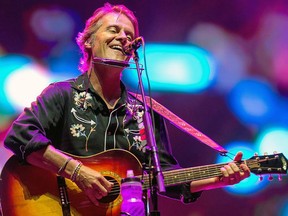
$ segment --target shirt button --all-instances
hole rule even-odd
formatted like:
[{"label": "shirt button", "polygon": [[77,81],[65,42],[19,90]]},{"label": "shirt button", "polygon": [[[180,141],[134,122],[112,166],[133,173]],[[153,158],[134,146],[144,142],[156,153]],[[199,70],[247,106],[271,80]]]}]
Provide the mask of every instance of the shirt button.
[{"label": "shirt button", "polygon": [[109,136],[112,134],[109,130],[107,133],[108,137]]}]

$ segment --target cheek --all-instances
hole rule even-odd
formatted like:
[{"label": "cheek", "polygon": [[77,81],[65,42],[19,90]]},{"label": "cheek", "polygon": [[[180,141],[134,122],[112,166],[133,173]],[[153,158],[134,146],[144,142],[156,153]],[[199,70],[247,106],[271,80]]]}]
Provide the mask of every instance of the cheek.
[{"label": "cheek", "polygon": [[94,53],[98,53],[102,51],[104,46],[102,46],[104,45],[98,42],[100,41],[96,42],[98,41],[95,41],[92,47],[92,52]]}]

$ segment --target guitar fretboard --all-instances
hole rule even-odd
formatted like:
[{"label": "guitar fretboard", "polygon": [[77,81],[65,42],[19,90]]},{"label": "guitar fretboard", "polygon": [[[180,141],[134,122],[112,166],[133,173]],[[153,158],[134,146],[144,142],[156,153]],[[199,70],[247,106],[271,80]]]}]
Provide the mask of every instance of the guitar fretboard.
[{"label": "guitar fretboard", "polygon": [[[187,168],[179,169],[168,171],[163,171],[165,187],[166,186],[170,186],[189,182],[193,181],[206,179],[214,177],[217,177],[222,175],[221,168],[222,167],[228,164],[229,163],[220,163],[222,164],[217,164],[202,166]],[[235,162],[235,163],[240,169],[240,164],[242,163],[246,163],[249,168],[257,166],[258,162],[254,160],[248,161],[250,160],[246,160],[246,161],[239,162]],[[144,180],[143,188],[145,189],[149,188],[149,178],[148,176],[144,176],[143,180]],[[137,176],[140,177],[142,176]]]}]

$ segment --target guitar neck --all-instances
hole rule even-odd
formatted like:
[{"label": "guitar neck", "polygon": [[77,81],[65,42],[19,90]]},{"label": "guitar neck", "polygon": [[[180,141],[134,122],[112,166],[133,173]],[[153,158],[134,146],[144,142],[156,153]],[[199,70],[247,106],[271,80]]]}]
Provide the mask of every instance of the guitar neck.
[{"label": "guitar neck", "polygon": [[[187,168],[179,169],[168,171],[164,171],[163,173],[165,186],[169,186],[176,185],[193,181],[201,180],[219,176],[223,175],[220,169],[220,168],[227,164],[228,163],[224,163],[222,164],[217,164],[202,166]],[[149,188],[149,181],[148,176],[144,176],[144,183],[143,188],[145,189]],[[235,163],[239,166],[241,164]]]},{"label": "guitar neck", "polygon": [[183,183],[205,179],[207,179],[213,177],[221,176],[222,174],[220,168],[224,166],[226,164],[218,164],[216,165],[211,165],[203,166],[173,170],[164,172],[165,184],[167,186],[175,185]]},{"label": "guitar neck", "polygon": [[[194,181],[206,179],[214,177],[218,177],[222,176],[221,168],[229,163],[222,163],[220,164],[216,164],[194,167],[174,170],[168,171],[163,172],[165,186],[170,186],[189,182]],[[237,162],[233,161],[241,170],[240,165],[244,163],[247,165],[251,172],[257,175],[268,174],[287,174],[288,161],[282,153],[277,154],[260,156],[254,156],[247,160]],[[149,185],[149,176],[145,175],[144,178],[144,183],[143,188],[147,189]]]}]

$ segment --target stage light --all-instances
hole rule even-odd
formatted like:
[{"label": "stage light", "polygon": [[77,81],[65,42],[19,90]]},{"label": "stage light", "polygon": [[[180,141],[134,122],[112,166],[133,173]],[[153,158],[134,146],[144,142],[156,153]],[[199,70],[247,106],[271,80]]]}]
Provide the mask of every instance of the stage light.
[{"label": "stage light", "polygon": [[79,76],[81,73],[79,69],[78,70],[79,62],[79,58],[80,56],[78,48],[74,43],[66,43],[65,46],[57,51],[57,55],[47,57],[46,60],[49,66],[49,70],[51,75],[52,76],[54,81],[64,80],[71,79],[71,78]]},{"label": "stage light", "polygon": [[188,41],[192,44],[196,44],[207,50],[212,53],[214,58],[217,59],[217,62],[219,73],[217,73],[217,79],[214,85],[212,89],[225,94],[230,91],[237,82],[247,76],[248,68],[251,63],[250,62],[249,54],[243,45],[246,43],[244,39],[238,35],[231,32],[219,25],[207,22],[200,22],[197,24],[192,26],[188,35]]},{"label": "stage light", "polygon": [[288,214],[288,199],[287,199],[283,201],[283,205],[281,207],[283,208],[280,208],[280,216],[287,216]]},{"label": "stage light", "polygon": [[[9,54],[10,55],[5,55],[0,57],[0,66],[1,70],[0,77],[0,87],[1,85],[0,92],[0,113],[3,115],[12,115],[16,113],[16,110],[9,101],[7,97],[5,86],[5,85],[7,78],[13,71],[18,69],[25,65],[26,65],[32,62],[33,61],[29,58],[25,56],[21,55]],[[21,88],[20,90],[17,86],[18,94],[22,93],[21,92]]]},{"label": "stage light", "polygon": [[[235,185],[229,186],[224,188],[224,190],[231,194],[241,196],[253,196],[255,195],[265,188],[268,184],[268,180],[265,178],[261,181],[259,181],[259,176],[255,175],[256,174],[251,173],[250,177],[245,179],[239,183]],[[253,148],[253,144],[248,142],[244,142],[236,141],[225,145],[225,147],[228,151],[234,155],[239,151],[243,152],[243,159],[245,160],[249,159],[254,155],[255,151]],[[226,157],[218,155],[217,159],[217,163],[227,163],[233,160],[233,158]],[[227,155],[230,156],[230,154]]]},{"label": "stage light", "polygon": [[50,83],[50,79],[48,73],[46,73],[45,69],[35,64],[31,63],[24,66],[14,71],[8,76],[4,85],[6,92],[8,101],[10,102],[17,111],[21,111],[25,107],[30,106],[30,103],[36,99],[36,98],[46,86]]},{"label": "stage light", "polygon": [[0,58],[0,68],[1,66],[0,81],[1,88],[0,95],[0,112],[4,115],[13,115],[22,110],[25,106],[29,106],[30,102],[34,101],[41,90],[49,84],[50,80],[49,76],[45,69],[36,64],[32,59],[26,56],[20,55],[7,55]]},{"label": "stage light", "polygon": [[228,97],[229,105],[231,109],[234,113],[243,123],[254,126],[261,126],[264,124],[268,124],[274,121],[274,118],[277,113],[277,109],[275,105],[278,103],[278,98],[273,89],[267,82],[260,80],[251,78],[251,79],[242,80],[233,88]]},{"label": "stage light", "polygon": [[30,26],[35,35],[40,39],[44,41],[63,41],[71,39],[74,33],[75,25],[73,18],[68,11],[63,8],[62,9],[55,7],[51,6],[46,8],[44,6],[41,8],[36,8],[31,14],[30,22]]},{"label": "stage light", "polygon": [[264,130],[260,132],[256,141],[257,148],[258,148],[261,153],[267,152],[269,154],[274,153],[272,152],[284,153],[287,158],[288,154],[288,126],[287,128],[281,127],[272,127]]},{"label": "stage light", "polygon": [[[211,55],[206,51],[198,47],[190,45],[155,44],[147,44],[146,46],[147,64],[149,77],[152,91],[157,92],[173,92],[192,93],[202,91],[209,87],[213,83],[215,76],[215,63]],[[130,88],[137,89],[138,77],[135,70],[125,70],[122,79]],[[146,87],[147,81],[146,77],[143,71],[142,76],[143,82]],[[140,59],[140,63],[143,64],[143,58],[141,55]]]}]

